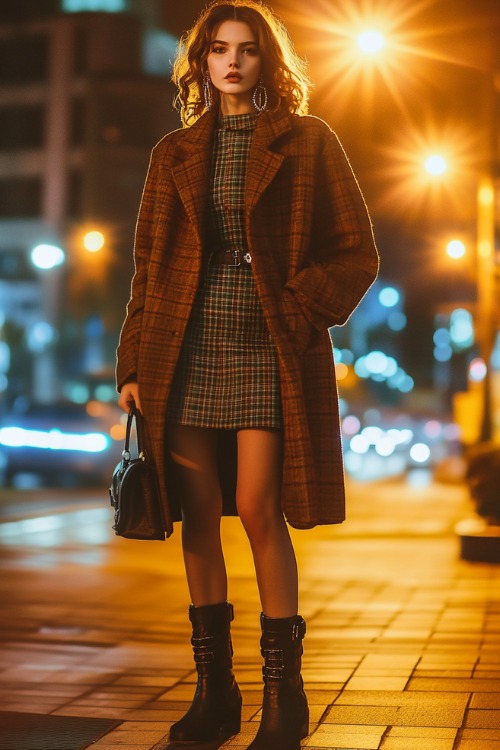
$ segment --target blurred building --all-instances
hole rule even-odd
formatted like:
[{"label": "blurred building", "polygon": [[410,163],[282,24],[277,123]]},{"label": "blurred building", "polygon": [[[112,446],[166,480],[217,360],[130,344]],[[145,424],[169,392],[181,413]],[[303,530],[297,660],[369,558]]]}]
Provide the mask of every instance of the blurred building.
[{"label": "blurred building", "polygon": [[[125,266],[123,277],[130,276],[133,229],[151,147],[167,132],[180,124],[172,105],[173,91],[167,79],[175,40],[154,26],[154,16],[129,12],[83,12],[88,9],[106,7],[95,0],[91,2],[61,2],[57,13],[0,24],[0,323],[20,328],[40,365],[45,349],[52,351],[45,366],[35,376],[35,395],[43,400],[54,399],[55,364],[52,342],[61,336],[61,324],[78,311],[70,308],[82,300],[81,318],[106,318],[99,300],[108,297],[108,307],[120,304],[120,284],[108,285],[112,269]],[[31,262],[31,249],[40,244],[56,245],[65,252],[65,263],[57,269],[38,270]],[[94,258],[83,249],[82,237],[89,230],[100,230],[106,238],[102,253]],[[0,390],[9,385],[7,375],[0,364]],[[86,283],[95,282],[91,295],[78,284],[90,275]],[[39,323],[48,323],[37,338],[32,329]],[[128,10],[128,3],[115,4],[114,10]],[[41,372],[45,383],[38,384]]]}]

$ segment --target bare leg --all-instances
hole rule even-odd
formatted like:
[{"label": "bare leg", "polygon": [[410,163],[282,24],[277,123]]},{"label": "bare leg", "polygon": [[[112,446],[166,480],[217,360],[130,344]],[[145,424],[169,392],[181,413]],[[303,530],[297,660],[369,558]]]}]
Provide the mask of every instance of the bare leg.
[{"label": "bare leg", "polygon": [[238,432],[238,467],[237,500],[238,512],[251,544],[263,612],[269,617],[278,618],[291,617],[297,614],[298,600],[298,578],[295,554],[281,508],[282,448],[282,435],[279,431],[268,429],[246,429]]},{"label": "bare leg", "polygon": [[220,536],[220,524],[222,512],[222,497],[217,473],[216,450],[216,434],[214,430],[178,425],[169,425],[167,433],[167,440],[170,454],[177,465],[182,485],[182,540],[185,569],[192,602],[197,607],[224,602],[227,598],[227,577]]}]

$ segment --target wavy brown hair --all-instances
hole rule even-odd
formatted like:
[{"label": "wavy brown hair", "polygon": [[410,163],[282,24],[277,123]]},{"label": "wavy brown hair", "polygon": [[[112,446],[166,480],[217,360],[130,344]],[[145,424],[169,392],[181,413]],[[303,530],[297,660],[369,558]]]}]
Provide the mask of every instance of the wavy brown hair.
[{"label": "wavy brown hair", "polygon": [[[174,103],[179,110],[184,127],[193,123],[206,109],[203,94],[203,81],[207,68],[206,63],[214,36],[222,23],[231,20],[247,23],[254,35],[261,57],[263,81],[268,93],[269,109],[277,110],[284,103],[291,113],[306,114],[308,107],[308,97],[311,86],[306,63],[296,52],[287,30],[282,23],[267,6],[255,0],[215,0],[201,14],[192,28],[181,38],[176,59],[174,63],[172,79],[178,90]],[[219,106],[220,94],[212,85],[212,98],[215,106]]]}]

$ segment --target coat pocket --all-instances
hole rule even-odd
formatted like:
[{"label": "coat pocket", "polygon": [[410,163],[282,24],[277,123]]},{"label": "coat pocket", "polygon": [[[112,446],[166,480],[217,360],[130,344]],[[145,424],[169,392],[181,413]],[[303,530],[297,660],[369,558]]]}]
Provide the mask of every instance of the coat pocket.
[{"label": "coat pocket", "polygon": [[294,347],[298,354],[304,354],[318,339],[320,334],[314,326],[310,323],[297,302],[294,295],[290,290],[285,288],[283,291],[282,299],[284,314]]}]

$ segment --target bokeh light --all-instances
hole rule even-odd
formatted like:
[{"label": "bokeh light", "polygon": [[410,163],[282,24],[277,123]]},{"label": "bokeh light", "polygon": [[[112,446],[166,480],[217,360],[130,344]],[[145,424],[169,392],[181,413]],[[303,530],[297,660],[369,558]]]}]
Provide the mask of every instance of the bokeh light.
[{"label": "bokeh light", "polygon": [[349,371],[347,365],[342,362],[340,362],[335,365],[335,369],[336,377],[337,381],[341,381],[348,377]]},{"label": "bokeh light", "polygon": [[382,289],[379,293],[378,297],[380,304],[384,307],[388,308],[395,307],[400,301],[400,294],[398,290],[391,286],[387,286]]},{"label": "bokeh light", "polygon": [[477,383],[483,381],[486,376],[487,372],[487,367],[483,359],[479,358],[474,358],[471,362],[469,366],[469,376],[470,380]]},{"label": "bokeh light", "polygon": [[438,362],[444,363],[450,361],[453,355],[453,351],[451,347],[447,344],[444,345],[436,346],[433,353],[434,355],[434,359]]},{"label": "bokeh light", "polygon": [[474,329],[472,316],[469,311],[461,308],[457,308],[452,312],[450,320],[450,335],[452,343],[456,349],[464,349],[470,347],[474,342]]},{"label": "bokeh light", "polygon": [[93,230],[95,231],[90,231],[85,234],[83,240],[83,244],[85,249],[90,252],[97,252],[103,248],[105,242],[105,238],[102,232]]},{"label": "bokeh light", "polygon": [[60,247],[50,244],[39,244],[31,251],[31,259],[34,266],[43,270],[49,270],[63,264],[65,260],[65,253]]},{"label": "bokeh light", "polygon": [[57,337],[57,333],[54,327],[46,321],[41,320],[34,323],[28,332],[27,339],[28,347],[31,352],[38,353],[44,351],[47,347],[55,341]]},{"label": "bokeh light", "polygon": [[419,442],[413,445],[410,450],[410,458],[417,463],[424,463],[428,461],[430,457],[431,453],[430,448],[424,443]]},{"label": "bokeh light", "polygon": [[439,327],[434,333],[433,340],[437,347],[442,347],[449,346],[451,338],[450,333],[448,329],[443,327]]},{"label": "bokeh light", "polygon": [[407,317],[402,311],[392,310],[387,319],[387,324],[390,330],[396,332],[403,331],[407,324]]},{"label": "bokeh light", "polygon": [[344,434],[349,435],[354,435],[358,433],[361,427],[360,420],[354,415],[347,415],[342,421],[342,427]]},{"label": "bokeh light", "polygon": [[453,259],[460,259],[465,255],[466,251],[466,246],[461,240],[455,239],[448,242],[446,247],[446,251],[449,257]]}]

